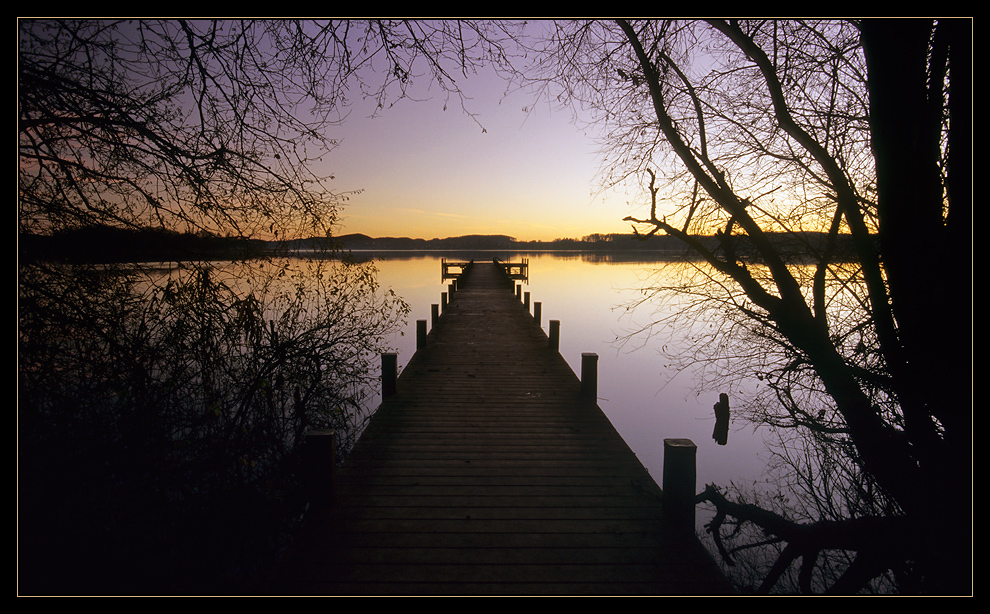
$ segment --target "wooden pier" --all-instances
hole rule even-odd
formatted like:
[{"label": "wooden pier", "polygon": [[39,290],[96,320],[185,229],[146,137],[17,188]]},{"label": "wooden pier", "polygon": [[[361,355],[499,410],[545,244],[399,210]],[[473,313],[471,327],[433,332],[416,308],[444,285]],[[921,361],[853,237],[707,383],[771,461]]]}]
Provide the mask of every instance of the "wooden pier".
[{"label": "wooden pier", "polygon": [[[332,475],[330,453],[324,452],[322,489],[299,534],[272,577],[267,593],[285,595],[731,595],[733,590],[693,532],[694,446],[687,440],[667,440],[670,452],[664,471],[674,474],[663,493],[596,404],[595,354],[584,354],[580,379],[558,352],[559,322],[549,322],[549,334],[540,326],[538,302],[531,314],[503,265],[492,261],[465,265],[441,313],[434,305],[432,327],[427,333],[425,319],[417,322],[417,351],[394,381],[394,356],[385,356],[382,403],[344,464]],[[332,438],[316,434],[309,443],[318,458],[320,444]],[[672,487],[680,492],[680,506],[674,505]]]}]

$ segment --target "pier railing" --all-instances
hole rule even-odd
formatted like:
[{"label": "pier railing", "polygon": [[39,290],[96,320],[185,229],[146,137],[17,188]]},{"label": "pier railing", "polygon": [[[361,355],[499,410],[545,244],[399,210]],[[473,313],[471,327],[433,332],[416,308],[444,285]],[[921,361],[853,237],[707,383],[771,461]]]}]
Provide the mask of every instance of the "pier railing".
[{"label": "pier railing", "polygon": [[[529,258],[522,258],[517,262],[505,261],[496,257],[491,260],[509,279],[516,280],[528,281],[529,275]],[[474,263],[474,260],[464,261],[449,261],[445,258],[441,258],[441,280],[456,279],[467,273],[470,268]]]}]

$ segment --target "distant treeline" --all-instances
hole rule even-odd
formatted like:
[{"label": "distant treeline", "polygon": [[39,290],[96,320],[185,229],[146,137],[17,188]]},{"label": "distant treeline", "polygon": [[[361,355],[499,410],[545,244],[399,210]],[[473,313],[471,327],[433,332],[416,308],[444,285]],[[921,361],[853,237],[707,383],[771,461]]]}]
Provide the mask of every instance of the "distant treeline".
[{"label": "distant treeline", "polygon": [[[515,252],[538,251],[572,251],[614,253],[662,252],[667,256],[693,256],[685,244],[676,238],[664,235],[646,237],[629,234],[594,234],[579,238],[561,238],[550,241],[519,241],[509,235],[468,235],[448,238],[418,239],[403,237],[374,238],[363,234],[349,234],[331,238],[319,237],[277,242],[214,235],[207,233],[181,233],[159,229],[127,229],[104,227],[88,227],[51,235],[19,235],[19,257],[23,262],[34,259],[99,262],[170,261],[206,259],[249,258],[284,252],[317,251],[383,252],[388,251],[498,251]],[[770,234],[774,246],[787,259],[797,261],[822,253],[828,238],[822,233]],[[840,235],[834,252],[836,260],[852,257],[853,252],[849,235]],[[740,258],[749,259],[753,252],[745,238],[736,238],[734,248]],[[700,241],[710,250],[719,249],[719,237],[701,237]]]},{"label": "distant treeline", "polygon": [[[629,234],[595,234],[579,238],[562,238],[549,241],[519,241],[508,235],[469,235],[449,238],[417,239],[402,237],[373,238],[362,234],[350,234],[333,238],[338,247],[352,251],[422,251],[431,250],[458,251],[481,250],[516,251],[586,251],[609,252],[663,252],[673,255],[679,254],[690,257],[692,253],[681,240],[667,235],[644,236]],[[797,260],[822,253],[827,243],[827,236],[823,233],[779,233],[770,235],[772,243],[786,259]],[[326,249],[330,244],[330,239],[312,238],[284,243],[291,250],[309,250]],[[835,246],[835,259],[849,258],[854,254],[850,235],[840,235]],[[734,249],[741,259],[751,256],[753,251],[746,238],[735,239]],[[700,237],[700,241],[710,250],[719,249],[719,237]]]},{"label": "distant treeline", "polygon": [[197,233],[182,233],[161,229],[132,229],[101,226],[91,226],[49,235],[19,234],[19,259],[26,261],[38,259],[77,262],[116,262],[171,261],[210,259],[249,258],[265,254],[270,244],[264,241],[232,237],[223,237],[203,232]]}]

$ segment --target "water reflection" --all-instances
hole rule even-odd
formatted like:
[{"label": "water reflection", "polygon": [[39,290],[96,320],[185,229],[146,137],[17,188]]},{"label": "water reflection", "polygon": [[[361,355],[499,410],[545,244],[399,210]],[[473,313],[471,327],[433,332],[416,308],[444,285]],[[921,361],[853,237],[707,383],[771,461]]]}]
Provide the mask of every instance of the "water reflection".
[{"label": "water reflection", "polygon": [[[542,302],[542,325],[547,331],[549,320],[560,320],[560,351],[575,373],[580,373],[581,353],[599,353],[598,390],[600,407],[658,484],[662,484],[664,438],[689,438],[698,446],[697,463],[698,491],[707,483],[742,484],[758,480],[765,470],[767,454],[762,432],[744,424],[728,421],[731,442],[720,446],[712,437],[715,420],[713,408],[723,390],[700,390],[694,373],[674,370],[659,350],[665,345],[673,348],[684,330],[650,330],[649,325],[663,315],[647,310],[628,310],[623,306],[635,299],[646,275],[662,275],[675,279],[687,265],[671,262],[645,261],[641,255],[628,260],[598,253],[526,253],[530,261],[530,278],[523,291],[531,293],[531,302]],[[438,304],[447,284],[441,280],[441,257],[459,258],[450,254],[410,253],[376,256],[380,285],[392,288],[412,306],[408,329],[394,338],[401,370],[415,351],[415,319],[430,319],[431,304]],[[497,254],[504,259],[519,259],[517,254]],[[677,309],[677,302],[669,302],[662,308]],[[706,520],[699,513],[699,524]],[[743,385],[759,385],[754,381]]]}]

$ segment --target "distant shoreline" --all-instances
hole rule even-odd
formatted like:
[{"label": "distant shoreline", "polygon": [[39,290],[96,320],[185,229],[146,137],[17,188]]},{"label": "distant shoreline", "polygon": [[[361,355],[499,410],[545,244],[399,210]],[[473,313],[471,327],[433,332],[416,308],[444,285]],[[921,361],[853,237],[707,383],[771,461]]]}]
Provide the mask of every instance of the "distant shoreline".
[{"label": "distant shoreline", "polygon": [[[518,241],[506,235],[471,235],[430,240],[393,237],[375,238],[357,234],[327,239],[315,238],[284,242],[283,246],[291,252],[328,250],[335,246],[343,251],[356,254],[379,253],[450,252],[458,253],[576,253],[634,257],[651,256],[662,260],[679,259],[697,260],[700,256],[679,239],[666,235],[648,236],[627,234],[593,235],[580,239],[558,239],[551,241]],[[784,258],[799,261],[823,252],[828,241],[826,233],[769,233],[770,241]],[[839,259],[853,258],[854,251],[850,235],[838,235],[834,252]],[[735,247],[740,258],[749,259],[755,254],[746,237],[739,237]],[[695,237],[706,248],[714,252],[720,249],[720,237]]]},{"label": "distant shoreline", "polygon": [[[121,229],[97,227],[81,229],[52,236],[22,234],[18,236],[18,256],[20,261],[49,260],[72,262],[118,262],[247,259],[278,255],[325,254],[450,253],[466,254],[529,253],[571,253],[659,257],[662,261],[677,258],[698,259],[697,255],[678,239],[663,234],[646,237],[627,234],[590,235],[581,239],[558,239],[551,241],[518,241],[508,235],[474,235],[429,239],[415,239],[404,237],[371,237],[360,234],[275,241],[172,232],[153,229]],[[803,260],[823,251],[828,239],[824,233],[769,234],[771,241],[781,254],[796,260]],[[849,235],[839,235],[835,252],[848,260],[854,252]],[[738,237],[735,248],[740,258],[749,259],[754,253],[746,238]],[[714,251],[719,249],[720,237],[697,237],[706,248]]]}]

